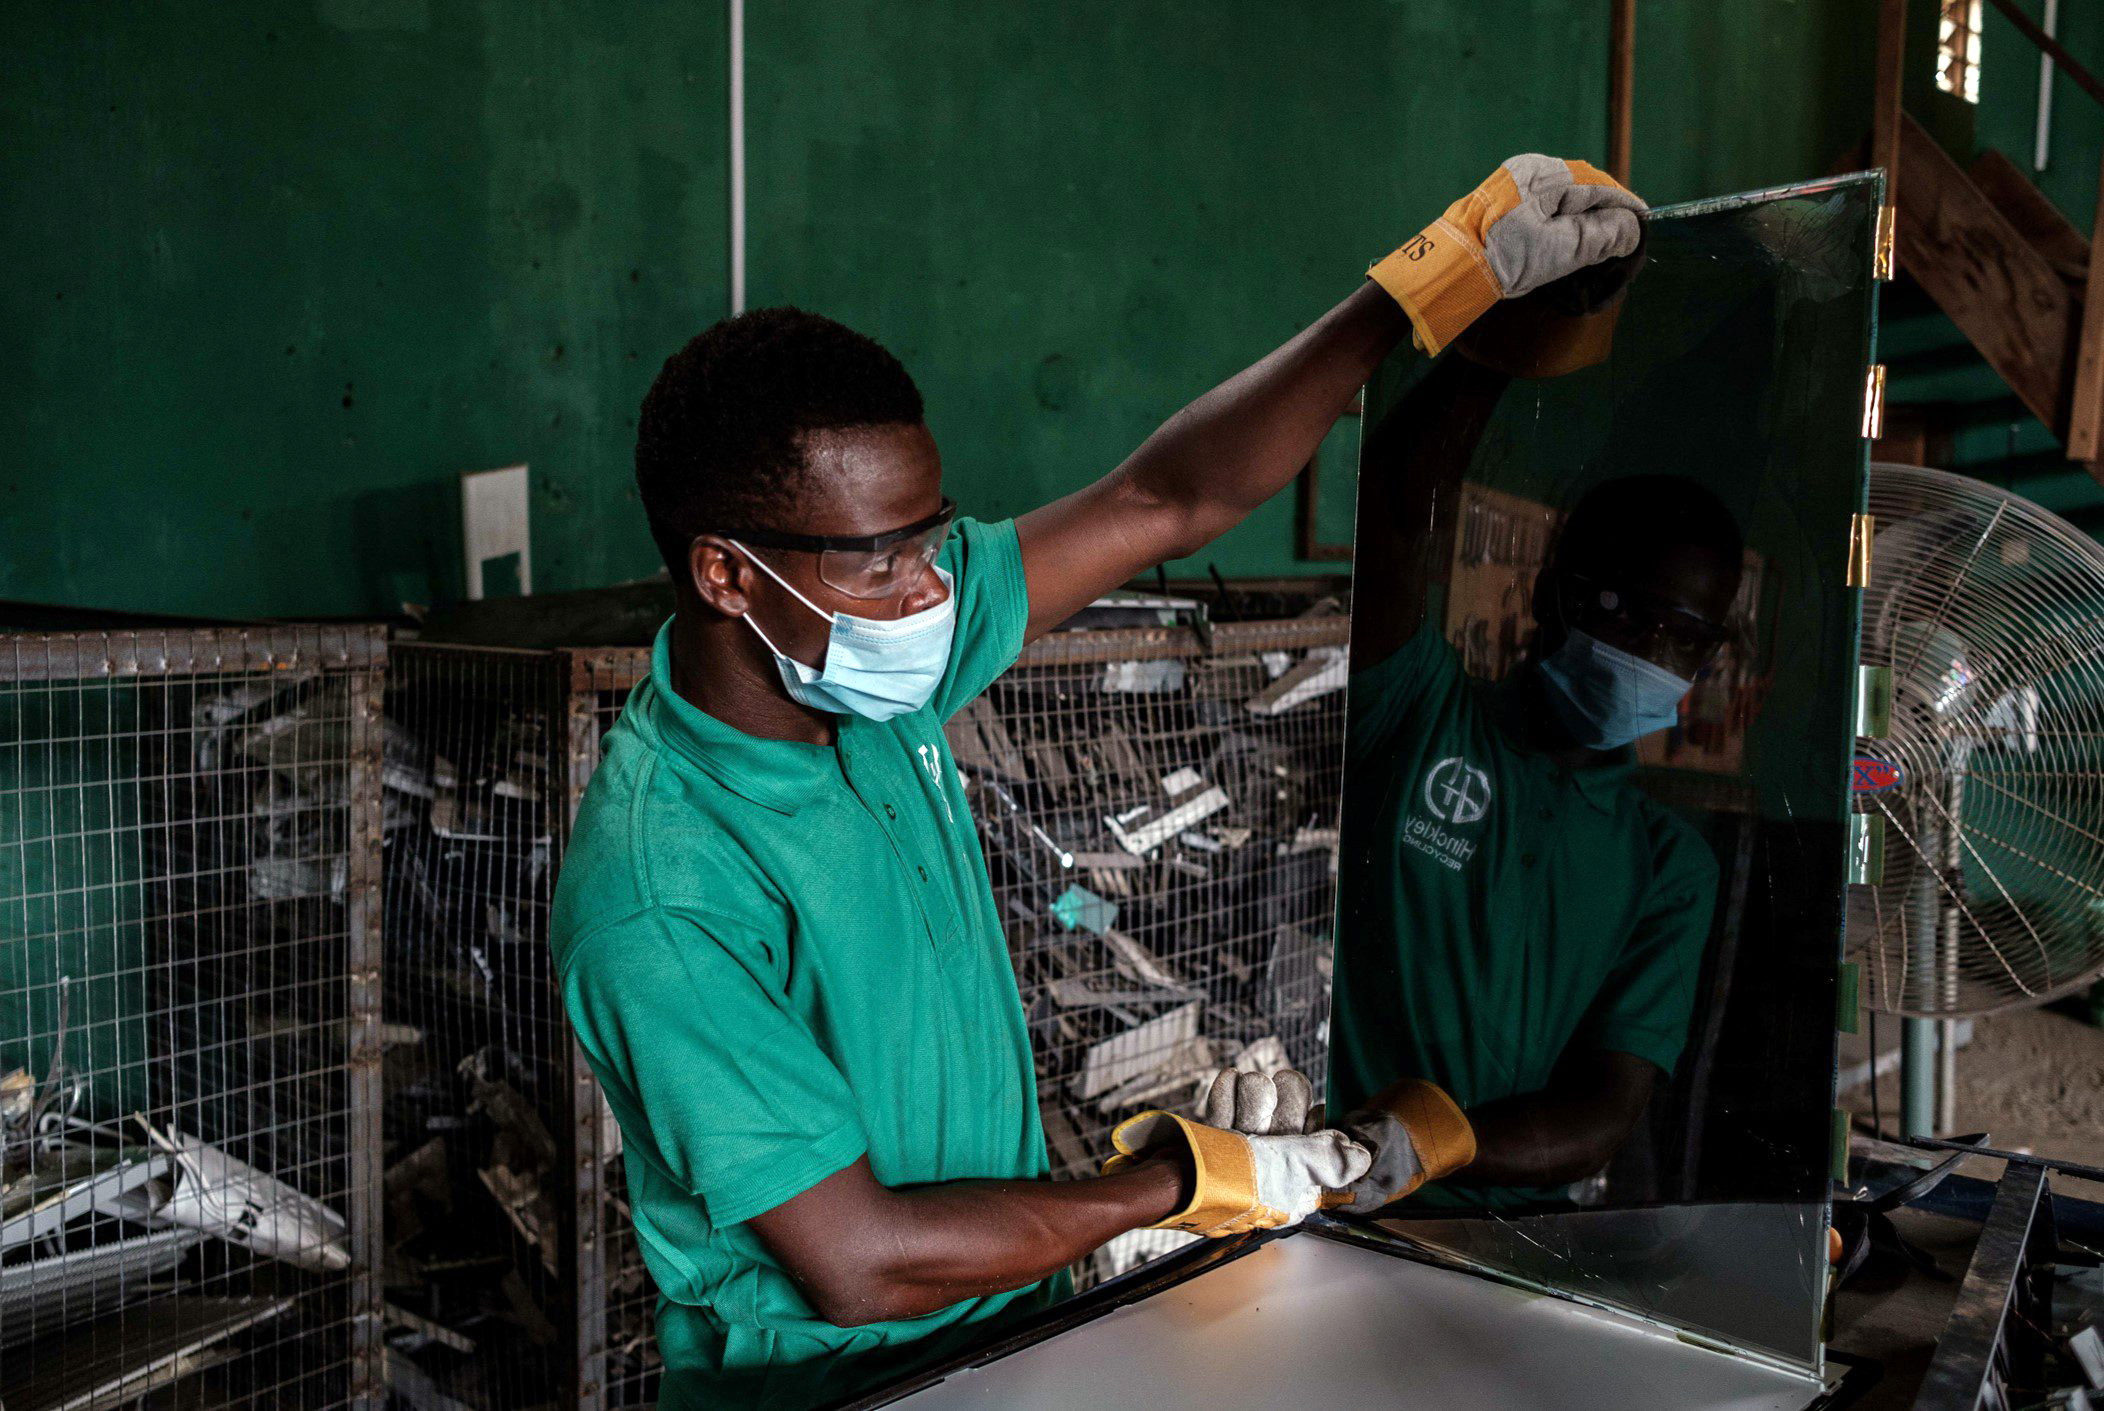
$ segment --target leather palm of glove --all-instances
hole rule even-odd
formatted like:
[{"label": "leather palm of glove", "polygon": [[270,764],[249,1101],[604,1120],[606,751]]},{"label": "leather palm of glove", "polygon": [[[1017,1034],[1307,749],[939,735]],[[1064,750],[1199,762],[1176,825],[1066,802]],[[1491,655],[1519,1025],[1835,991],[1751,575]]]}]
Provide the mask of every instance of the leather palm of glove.
[{"label": "leather palm of glove", "polygon": [[1451,205],[1440,219],[1370,269],[1368,275],[1401,304],[1413,323],[1416,343],[1428,354],[1436,355],[1501,299],[1515,298],[1594,264],[1631,254],[1639,246],[1646,204],[1589,163],[1524,153],[1506,161],[1472,193]]},{"label": "leather palm of glove", "polygon": [[[1156,1109],[1120,1123],[1111,1134],[1117,1153],[1102,1166],[1107,1175],[1149,1155],[1175,1155],[1188,1159],[1193,1175],[1192,1196],[1185,1208],[1154,1226],[1218,1237],[1294,1224],[1329,1201],[1333,1203],[1371,1167],[1372,1154],[1342,1131],[1310,1130],[1312,1089],[1304,1077],[1293,1072],[1282,1101],[1278,1086],[1262,1075],[1234,1075],[1230,1069],[1226,1077],[1262,1079],[1262,1089],[1250,1084],[1248,1104],[1238,1110],[1236,1084],[1213,1084],[1202,1107],[1209,1117],[1224,1118],[1227,1126],[1195,1121],[1178,1114]],[[1251,1130],[1233,1130],[1237,1117]]]},{"label": "leather palm of glove", "polygon": [[[1476,1151],[1473,1129],[1457,1103],[1438,1086],[1422,1079],[1405,1079],[1390,1085],[1345,1119],[1340,1128],[1371,1157],[1367,1170],[1344,1189],[1325,1191],[1320,1208],[1341,1208],[1367,1215],[1472,1162]],[[1205,1123],[1247,1134],[1316,1132],[1324,1120],[1307,1077],[1289,1068],[1272,1075],[1224,1070],[1216,1073],[1198,1107]]]},{"label": "leather palm of glove", "polygon": [[1444,1090],[1424,1079],[1402,1079],[1377,1093],[1343,1121],[1342,1128],[1372,1155],[1368,1170],[1350,1187],[1350,1201],[1343,1207],[1352,1213],[1366,1215],[1470,1164],[1477,1154],[1474,1132],[1461,1108]]}]

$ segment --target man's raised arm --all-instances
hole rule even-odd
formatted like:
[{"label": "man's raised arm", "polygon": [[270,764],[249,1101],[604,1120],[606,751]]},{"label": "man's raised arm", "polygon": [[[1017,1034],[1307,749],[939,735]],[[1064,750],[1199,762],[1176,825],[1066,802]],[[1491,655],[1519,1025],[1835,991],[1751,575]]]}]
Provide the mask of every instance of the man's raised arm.
[{"label": "man's raised arm", "polygon": [[1640,238],[1643,203],[1587,164],[1531,154],[1511,159],[1424,231],[1372,268],[1369,281],[1306,330],[1172,416],[1110,475],[1018,520],[1030,600],[1029,637],[1045,632],[1103,594],[1159,563],[1196,552],[1289,483],[1384,356],[1413,328],[1417,345],[1434,355],[1501,298],[1516,297],[1584,267],[1633,252]]}]

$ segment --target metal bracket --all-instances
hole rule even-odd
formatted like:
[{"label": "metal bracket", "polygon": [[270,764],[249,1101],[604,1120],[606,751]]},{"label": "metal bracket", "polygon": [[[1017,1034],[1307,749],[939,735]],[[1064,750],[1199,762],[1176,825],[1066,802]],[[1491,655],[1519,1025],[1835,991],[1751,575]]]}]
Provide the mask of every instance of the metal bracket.
[{"label": "metal bracket", "polygon": [[1863,513],[1852,515],[1845,585],[1852,588],[1866,588],[1870,580],[1872,544],[1875,532],[1874,516]]},{"label": "metal bracket", "polygon": [[1891,281],[1895,275],[1896,207],[1889,203],[1880,207],[1877,223],[1873,261],[1873,276],[1877,281]]},{"label": "metal bracket", "polygon": [[1850,817],[1848,883],[1854,885],[1879,885],[1882,881],[1882,864],[1884,853],[1884,817],[1880,814],[1851,813]]},{"label": "metal bracket", "polygon": [[1882,739],[1889,735],[1894,694],[1894,677],[1891,667],[1884,665],[1859,665],[1854,706],[1854,734],[1860,738]]},{"label": "metal bracket", "polygon": [[1871,364],[1867,370],[1864,397],[1864,406],[1861,435],[1866,439],[1873,440],[1881,438],[1883,430],[1886,369],[1882,363]]}]

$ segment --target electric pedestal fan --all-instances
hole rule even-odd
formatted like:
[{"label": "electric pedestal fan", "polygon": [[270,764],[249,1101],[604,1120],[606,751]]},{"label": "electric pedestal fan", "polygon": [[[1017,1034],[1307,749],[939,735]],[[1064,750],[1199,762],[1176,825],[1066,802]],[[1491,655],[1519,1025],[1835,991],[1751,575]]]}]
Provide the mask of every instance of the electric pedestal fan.
[{"label": "electric pedestal fan", "polygon": [[[1870,858],[1873,883],[1851,888],[1848,935],[1868,1004],[1877,1011],[1908,1017],[1903,1125],[1910,1135],[1926,1135],[1928,1020],[1946,1021],[2044,1002],[2088,984],[2104,967],[2104,548],[2055,515],[1998,487],[1946,471],[1878,462],[1871,467],[1869,507],[1874,523],[1870,579],[1864,594],[1861,662],[1891,672],[1891,722],[1883,737],[1859,739],[1854,779],[1856,810],[1882,822],[1882,869]],[[1944,1024],[1945,1123],[1949,1122],[1950,1024]]]}]

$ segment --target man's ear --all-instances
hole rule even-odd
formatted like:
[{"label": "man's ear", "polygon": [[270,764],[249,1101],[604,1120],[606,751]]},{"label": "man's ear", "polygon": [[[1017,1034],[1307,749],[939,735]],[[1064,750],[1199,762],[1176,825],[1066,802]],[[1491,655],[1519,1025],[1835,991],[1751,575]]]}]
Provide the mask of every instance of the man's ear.
[{"label": "man's ear", "polygon": [[746,558],[719,536],[703,534],[689,545],[687,564],[690,588],[701,602],[728,617],[742,617],[750,608],[749,592],[752,568]]}]

